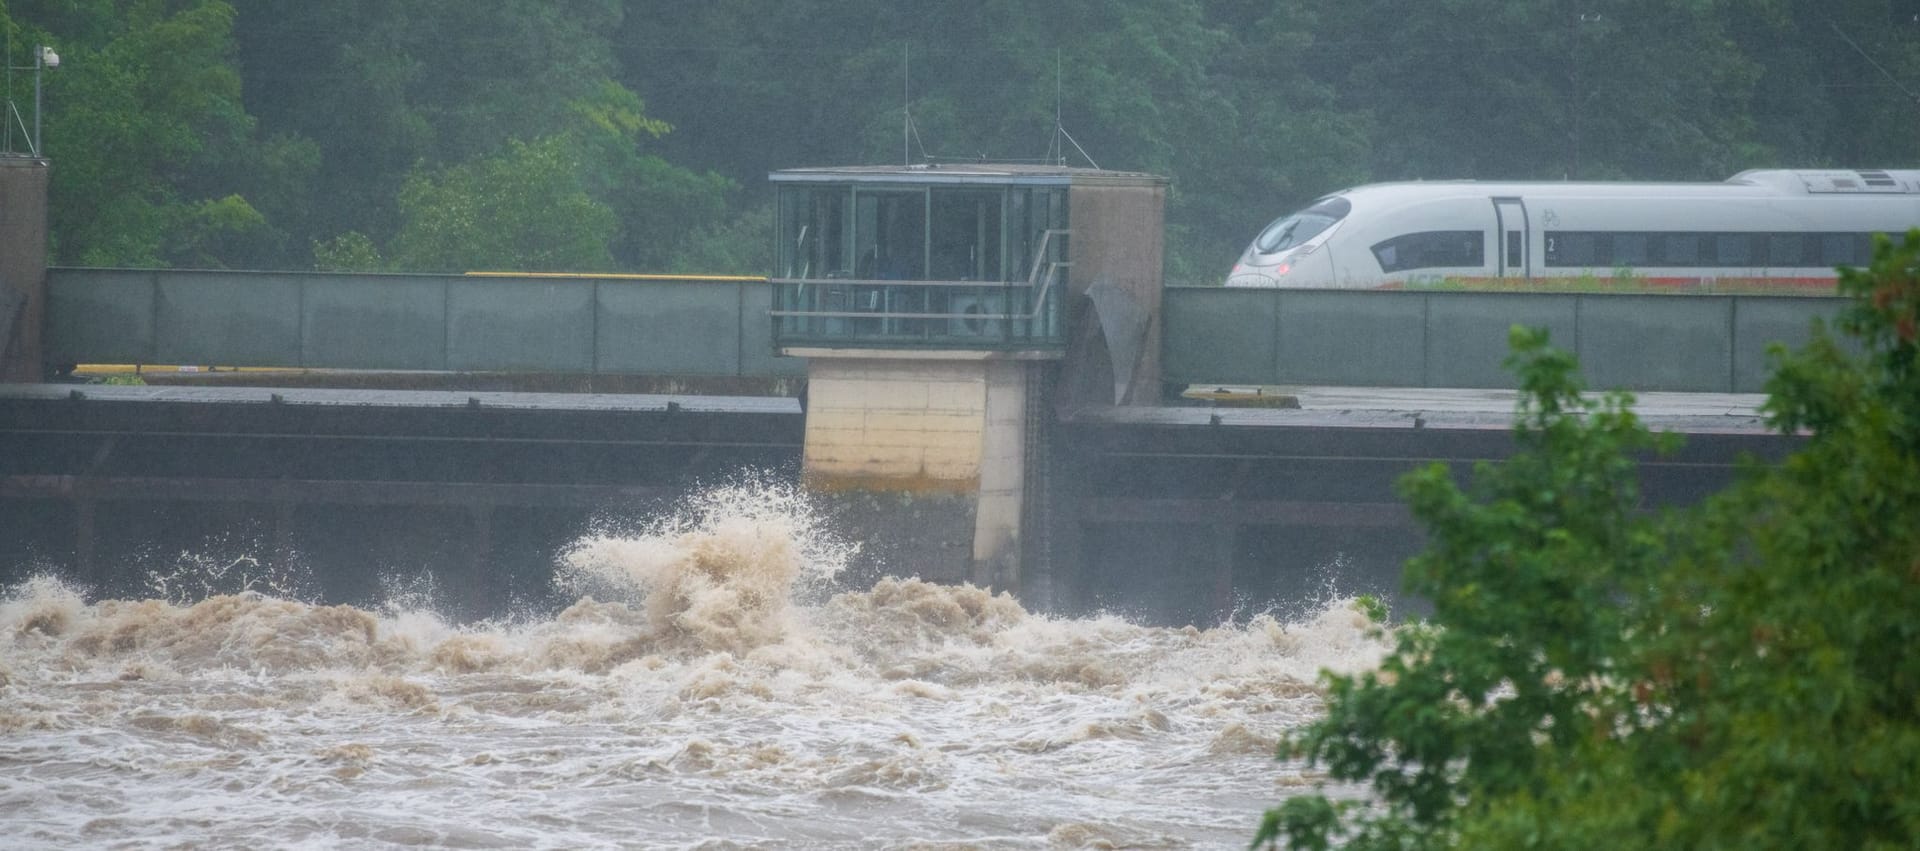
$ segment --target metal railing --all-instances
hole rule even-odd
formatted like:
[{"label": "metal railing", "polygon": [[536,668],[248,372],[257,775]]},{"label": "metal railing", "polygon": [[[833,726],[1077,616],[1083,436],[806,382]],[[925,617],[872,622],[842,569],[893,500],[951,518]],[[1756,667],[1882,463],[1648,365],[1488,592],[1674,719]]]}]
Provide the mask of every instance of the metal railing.
[{"label": "metal railing", "polygon": [[1060,294],[1070,262],[1048,259],[1054,237],[1065,237],[1069,231],[1051,229],[1043,232],[1026,280],[999,282],[952,280],[886,280],[843,278],[774,278],[773,324],[776,347],[810,346],[868,348],[1055,349],[1065,345],[1065,332]]}]

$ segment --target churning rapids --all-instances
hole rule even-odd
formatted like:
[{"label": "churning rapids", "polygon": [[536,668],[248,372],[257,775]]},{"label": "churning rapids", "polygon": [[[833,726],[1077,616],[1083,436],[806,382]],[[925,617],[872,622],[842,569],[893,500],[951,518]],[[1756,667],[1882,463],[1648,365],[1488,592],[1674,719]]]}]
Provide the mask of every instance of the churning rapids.
[{"label": "churning rapids", "polygon": [[1117,617],[1046,618],[980,589],[885,578],[866,590],[830,592],[845,555],[791,491],[746,487],[715,489],[640,533],[583,538],[562,560],[557,580],[575,601],[560,612],[461,626],[416,606],[330,607],[254,592],[181,599],[87,601],[77,589],[45,576],[11,588],[0,602],[0,818],[6,847],[915,848],[1244,848],[1263,808],[1317,780],[1272,756],[1277,737],[1320,711],[1317,672],[1374,666],[1385,648],[1346,600],[1294,624],[1259,615],[1214,630],[1144,628]]}]

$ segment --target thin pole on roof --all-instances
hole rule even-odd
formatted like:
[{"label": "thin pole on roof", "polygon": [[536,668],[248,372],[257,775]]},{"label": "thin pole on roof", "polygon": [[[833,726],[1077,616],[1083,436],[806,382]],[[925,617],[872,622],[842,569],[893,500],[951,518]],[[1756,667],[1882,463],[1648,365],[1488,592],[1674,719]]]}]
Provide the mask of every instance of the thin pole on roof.
[{"label": "thin pole on roof", "polygon": [[903,166],[911,165],[911,151],[910,147],[911,129],[910,102],[910,43],[903,43]]}]

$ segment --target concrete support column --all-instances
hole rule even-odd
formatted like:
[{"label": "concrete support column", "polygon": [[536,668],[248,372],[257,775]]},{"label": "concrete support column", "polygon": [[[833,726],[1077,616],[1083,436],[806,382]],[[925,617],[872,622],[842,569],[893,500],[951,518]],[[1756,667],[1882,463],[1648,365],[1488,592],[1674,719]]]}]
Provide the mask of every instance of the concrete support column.
[{"label": "concrete support column", "polygon": [[42,381],[43,373],[41,338],[45,305],[45,275],[47,260],[47,190],[50,171],[47,159],[0,154],[0,382],[25,383]]},{"label": "concrete support column", "polygon": [[[809,380],[804,466],[808,486],[824,491],[899,495],[903,522],[913,514],[912,503],[934,497],[965,498],[960,504],[971,509],[970,538],[915,549],[931,553],[950,543],[966,549],[970,556],[958,571],[948,572],[945,565],[892,564],[888,570],[1018,592],[1022,580],[1021,545],[1027,470],[1028,408],[1041,361],[973,352],[862,352],[854,353],[809,353]],[[903,530],[905,534],[934,534],[932,526]]]},{"label": "concrete support column", "polygon": [[973,549],[973,581],[978,586],[1020,591],[1022,522],[1026,484],[1027,409],[1033,364],[1019,361],[988,361],[984,373],[985,404]]}]

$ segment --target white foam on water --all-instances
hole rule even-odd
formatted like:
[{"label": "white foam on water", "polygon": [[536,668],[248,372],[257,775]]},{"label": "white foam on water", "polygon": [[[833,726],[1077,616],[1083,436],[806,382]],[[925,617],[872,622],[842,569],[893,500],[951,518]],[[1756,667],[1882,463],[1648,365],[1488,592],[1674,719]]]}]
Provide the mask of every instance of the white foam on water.
[{"label": "white foam on water", "polygon": [[79,588],[42,576],[10,589],[0,601],[0,817],[26,846],[897,848],[1157,848],[1245,846],[1262,808],[1314,781],[1271,753],[1281,735],[1319,713],[1318,672],[1374,666],[1386,647],[1349,600],[1334,600],[1300,623],[1265,616],[1211,630],[1140,627],[1114,616],[1074,619],[1039,616],[1004,594],[901,578],[826,597],[847,553],[790,489],[742,486],[714,490],[635,533],[589,535],[565,555],[559,580],[580,597],[556,615],[460,627],[423,608],[323,606],[251,591],[199,598],[88,602]]}]

